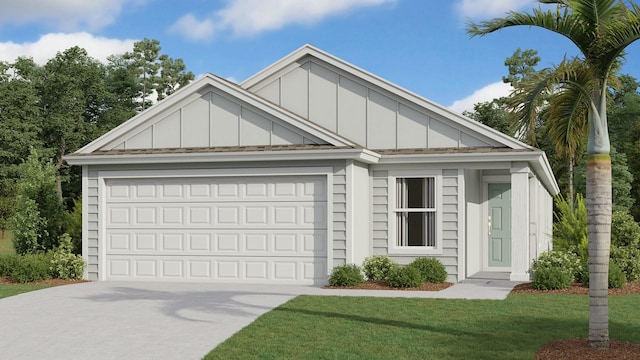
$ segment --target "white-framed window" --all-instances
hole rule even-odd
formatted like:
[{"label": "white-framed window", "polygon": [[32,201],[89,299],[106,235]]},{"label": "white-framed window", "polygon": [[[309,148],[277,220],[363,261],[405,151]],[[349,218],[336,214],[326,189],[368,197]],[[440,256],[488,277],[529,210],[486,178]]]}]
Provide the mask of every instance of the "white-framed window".
[{"label": "white-framed window", "polygon": [[441,205],[441,173],[431,172],[398,172],[392,173],[389,179],[390,189],[389,203],[390,207],[389,248],[389,253],[412,254],[438,254],[442,252]]}]

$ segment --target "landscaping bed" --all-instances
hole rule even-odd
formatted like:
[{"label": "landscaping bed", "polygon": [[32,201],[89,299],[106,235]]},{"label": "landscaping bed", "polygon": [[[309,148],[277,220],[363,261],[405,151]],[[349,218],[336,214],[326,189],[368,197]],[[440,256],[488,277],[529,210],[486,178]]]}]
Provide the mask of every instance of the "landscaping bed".
[{"label": "landscaping bed", "polygon": [[454,284],[449,282],[429,283],[423,283],[420,287],[400,288],[390,286],[384,281],[367,281],[360,284],[352,286],[326,286],[322,288],[329,289],[350,289],[373,290],[390,290],[413,291],[439,291],[448,288]]}]

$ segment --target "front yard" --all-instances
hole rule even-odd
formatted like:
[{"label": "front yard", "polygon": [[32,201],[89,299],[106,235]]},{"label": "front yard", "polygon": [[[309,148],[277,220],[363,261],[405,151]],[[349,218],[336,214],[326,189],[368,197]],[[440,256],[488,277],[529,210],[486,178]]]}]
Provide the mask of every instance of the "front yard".
[{"label": "front yard", "polygon": [[[264,315],[210,352],[205,359],[247,359],[251,358],[272,359],[468,359],[532,359],[540,346],[559,339],[587,337],[588,323],[588,295],[530,294],[511,294],[505,301],[465,300],[327,297],[300,296]],[[612,339],[640,342],[640,295],[610,296],[610,334]]]}]

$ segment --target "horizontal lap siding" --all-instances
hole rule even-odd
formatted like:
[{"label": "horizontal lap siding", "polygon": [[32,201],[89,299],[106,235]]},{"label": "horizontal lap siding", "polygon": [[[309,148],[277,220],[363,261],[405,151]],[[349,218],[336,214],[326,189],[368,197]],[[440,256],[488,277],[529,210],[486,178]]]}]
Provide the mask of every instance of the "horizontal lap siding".
[{"label": "horizontal lap siding", "polygon": [[448,274],[448,281],[457,281],[458,273],[458,208],[458,180],[457,176],[447,176],[445,171],[443,178],[442,196],[443,206],[442,220],[443,254],[436,257],[444,264]]},{"label": "horizontal lap siding", "polygon": [[345,166],[334,166],[333,187],[333,266],[342,265],[346,263],[346,212],[347,206],[346,201],[347,197],[346,190],[346,170]]},{"label": "horizontal lap siding", "polygon": [[88,180],[88,223],[87,239],[88,243],[88,252],[86,255],[88,279],[91,280],[98,280],[99,276],[98,270],[99,264],[98,254],[99,246],[99,196],[97,171],[89,171]]},{"label": "horizontal lap siding", "polygon": [[372,210],[373,232],[373,255],[388,255],[388,210],[388,190],[388,171],[373,171],[373,189]]}]

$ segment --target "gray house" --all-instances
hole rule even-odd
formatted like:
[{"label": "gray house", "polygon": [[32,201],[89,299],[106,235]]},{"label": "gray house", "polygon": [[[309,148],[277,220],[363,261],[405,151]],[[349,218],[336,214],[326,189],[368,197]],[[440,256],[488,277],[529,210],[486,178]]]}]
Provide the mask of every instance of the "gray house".
[{"label": "gray house", "polygon": [[386,254],[402,264],[421,256],[437,257],[445,264],[450,281],[457,282],[480,272],[507,272],[512,280],[527,280],[530,262],[551,246],[552,218],[552,196],[560,192],[544,153],[393,84],[307,44],[240,84],[208,74],[65,158],[69,164],[82,166],[83,192],[83,256],[88,264],[86,278],[93,280],[136,280],[324,284],[328,273],[336,264],[359,263],[370,254]]}]

